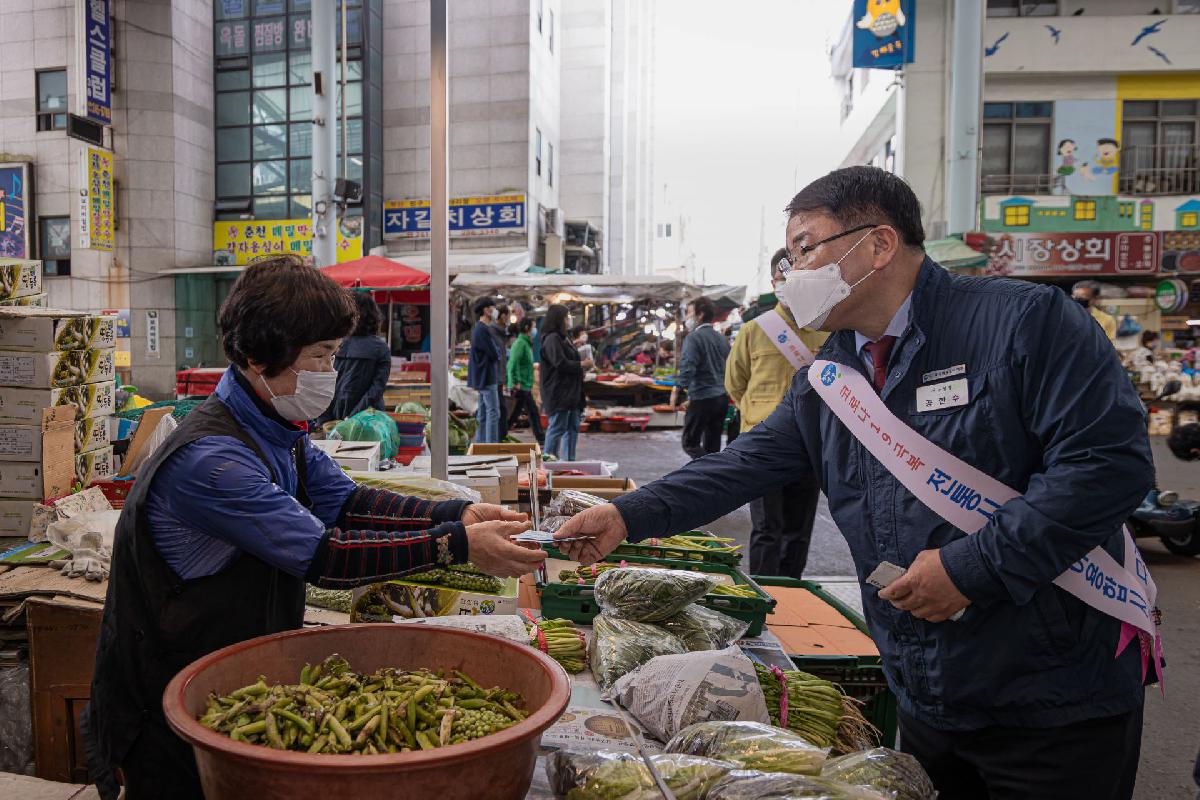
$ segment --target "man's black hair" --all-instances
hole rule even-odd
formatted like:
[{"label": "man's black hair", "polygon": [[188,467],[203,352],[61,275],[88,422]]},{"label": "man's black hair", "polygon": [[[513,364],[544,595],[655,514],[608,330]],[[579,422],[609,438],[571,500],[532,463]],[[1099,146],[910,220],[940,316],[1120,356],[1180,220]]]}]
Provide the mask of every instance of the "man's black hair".
[{"label": "man's black hair", "polygon": [[1097,146],[1106,144],[1110,144],[1118,148],[1120,147],[1119,143],[1116,139],[1112,138],[1102,138],[1097,140]]},{"label": "man's black hair", "polygon": [[481,315],[485,309],[496,306],[495,298],[487,297],[483,297],[474,302],[473,308],[476,317]]},{"label": "man's black hair", "polygon": [[274,377],[295,362],[303,348],[321,341],[343,338],[353,332],[357,319],[355,302],[350,293],[318,269],[305,265],[297,256],[285,255],[267,258],[249,265],[238,278],[220,309],[218,320],[224,352],[231,362],[244,369],[252,361],[264,365],[266,377]]},{"label": "man's black hair", "polygon": [[918,248],[923,246],[925,235],[921,220],[921,210],[919,200],[904,180],[882,169],[868,166],[855,166],[836,170],[812,182],[799,192],[784,209],[789,219],[798,214],[809,212],[826,212],[846,228],[870,223],[891,225],[897,230],[905,244]]},{"label": "man's black hair", "polygon": [[1200,457],[1200,424],[1191,423],[1176,427],[1168,437],[1167,444],[1172,453],[1179,459],[1187,461],[1193,461]]},{"label": "man's black hair", "polygon": [[1141,337],[1141,343],[1143,347],[1148,347],[1160,338],[1158,331],[1148,330],[1143,330]]},{"label": "man's black hair", "polygon": [[714,321],[716,312],[715,307],[710,299],[706,297],[699,297],[689,303],[699,323],[710,323]]},{"label": "man's black hair", "polygon": [[358,319],[353,335],[358,336],[374,336],[379,334],[382,328],[383,316],[381,311],[369,292],[353,292],[353,298],[357,309]]}]

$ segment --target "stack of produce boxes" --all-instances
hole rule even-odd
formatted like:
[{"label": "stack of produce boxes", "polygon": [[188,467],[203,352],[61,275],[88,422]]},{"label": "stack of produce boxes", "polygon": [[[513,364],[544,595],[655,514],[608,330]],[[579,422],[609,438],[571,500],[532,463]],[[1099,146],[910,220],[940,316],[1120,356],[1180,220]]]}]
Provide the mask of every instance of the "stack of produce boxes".
[{"label": "stack of produce boxes", "polygon": [[46,305],[46,295],[43,291],[42,280],[43,268],[42,261],[5,258],[0,258],[0,307],[42,307]]},{"label": "stack of produce boxes", "polygon": [[[50,499],[62,489],[58,482],[42,479],[59,470],[64,459],[69,459],[72,476],[65,490],[75,483],[85,486],[116,473],[109,437],[115,397],[114,375],[115,317],[53,309],[26,307],[0,307],[0,497],[8,498],[0,503],[0,534],[21,534],[28,502]],[[72,448],[61,454],[56,447],[42,447],[62,414],[49,420],[44,411],[69,404],[76,406],[75,420],[66,420],[73,428]]]}]

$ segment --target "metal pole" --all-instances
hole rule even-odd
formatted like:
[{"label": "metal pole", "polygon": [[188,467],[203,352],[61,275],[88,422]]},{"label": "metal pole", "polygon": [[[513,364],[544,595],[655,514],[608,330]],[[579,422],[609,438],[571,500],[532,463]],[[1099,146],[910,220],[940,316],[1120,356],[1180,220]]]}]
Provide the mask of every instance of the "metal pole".
[{"label": "metal pole", "polygon": [[347,28],[348,12],[348,2],[343,0],[341,4],[341,84],[340,119],[341,135],[340,139],[341,157],[341,167],[340,176],[344,179],[348,178],[348,160],[347,99],[348,51],[348,32]]},{"label": "metal pole", "polygon": [[895,84],[896,109],[895,122],[895,146],[893,162],[893,173],[902,178],[906,177],[905,169],[906,165],[907,137],[907,91],[905,83],[906,75],[902,68],[896,71]]},{"label": "metal pole", "polygon": [[431,309],[431,390],[432,402],[431,477],[445,480],[447,476],[448,444],[448,374],[449,366],[448,237],[448,27],[447,0],[430,0],[431,23],[430,76],[431,230],[431,266],[430,287]]},{"label": "metal pole", "polygon": [[982,4],[975,0],[954,0],[948,150],[948,232],[955,235],[975,228],[978,190],[979,140],[981,106],[983,17]]},{"label": "metal pole", "polygon": [[336,53],[335,0],[313,0],[312,7],[313,112],[312,119],[312,174],[313,254],[314,266],[321,267],[336,263],[337,227],[336,211],[333,200],[333,191],[336,172],[336,157],[333,132],[330,127],[334,119],[332,97],[335,84]]}]

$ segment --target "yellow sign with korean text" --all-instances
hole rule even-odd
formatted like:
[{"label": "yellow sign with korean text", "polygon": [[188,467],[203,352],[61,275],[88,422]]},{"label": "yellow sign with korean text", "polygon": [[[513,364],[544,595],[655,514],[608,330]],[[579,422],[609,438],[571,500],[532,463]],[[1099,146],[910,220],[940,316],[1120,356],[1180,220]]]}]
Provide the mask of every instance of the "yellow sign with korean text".
[{"label": "yellow sign with korean text", "polygon": [[80,248],[110,251],[115,249],[115,195],[113,183],[113,153],[93,147],[85,147],[82,173],[83,189],[80,193],[79,224],[80,230]]},{"label": "yellow sign with korean text", "polygon": [[[215,222],[213,243],[214,263],[219,266],[245,265],[266,257],[287,254],[299,255],[307,263],[312,263],[312,224],[310,219],[293,219],[289,220],[244,220]],[[337,256],[338,263],[354,260],[362,257],[361,217],[349,217],[338,225]]]}]

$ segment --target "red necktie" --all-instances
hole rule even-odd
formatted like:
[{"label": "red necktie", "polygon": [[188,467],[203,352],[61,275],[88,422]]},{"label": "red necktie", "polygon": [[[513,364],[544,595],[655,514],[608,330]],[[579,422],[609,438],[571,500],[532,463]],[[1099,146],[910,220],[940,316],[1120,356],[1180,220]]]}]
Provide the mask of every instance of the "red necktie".
[{"label": "red necktie", "polygon": [[890,353],[898,337],[885,335],[877,341],[865,343],[862,348],[871,356],[873,367],[873,384],[877,393],[881,392],[885,383]]}]

